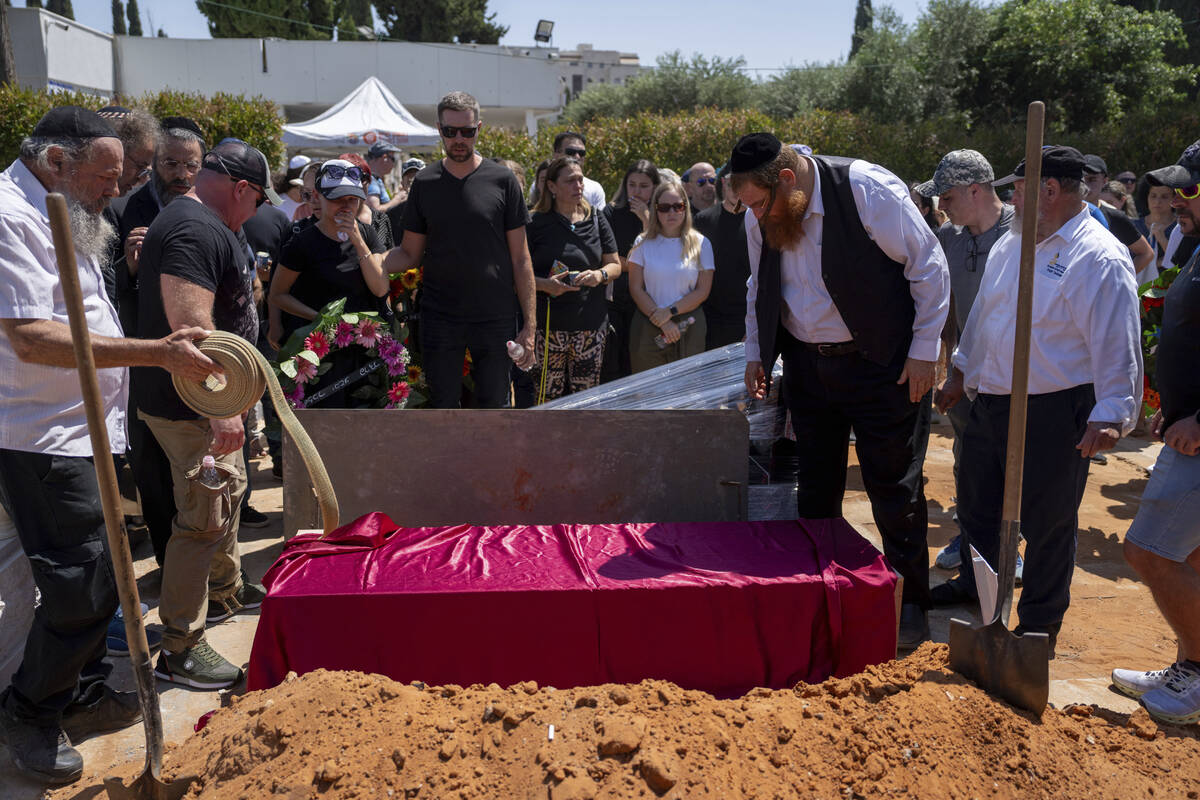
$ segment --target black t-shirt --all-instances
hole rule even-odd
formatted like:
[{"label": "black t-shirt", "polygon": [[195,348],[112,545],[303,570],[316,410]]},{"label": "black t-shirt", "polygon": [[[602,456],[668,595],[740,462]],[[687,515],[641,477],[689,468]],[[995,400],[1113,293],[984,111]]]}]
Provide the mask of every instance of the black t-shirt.
[{"label": "black t-shirt", "polygon": [[[528,227],[529,246],[535,275],[547,279],[554,261],[560,261],[572,270],[599,269],[603,253],[616,253],[616,243],[607,221],[603,215],[594,211],[587,219],[573,225],[556,211],[533,214]],[[607,316],[605,289],[601,287],[582,287],[578,292],[568,292],[553,298],[544,293],[538,292],[538,325],[545,329],[549,304],[549,330],[564,331],[594,331],[601,327]]]},{"label": "black t-shirt", "polygon": [[388,209],[386,214],[389,219],[394,240],[394,245],[398,246],[402,242],[404,230],[404,217],[407,200],[405,200]]},{"label": "black t-shirt", "polygon": [[1108,222],[1108,229],[1124,246],[1129,247],[1138,241],[1142,235],[1133,224],[1133,220],[1122,212],[1100,205],[1099,207]]},{"label": "black t-shirt", "polygon": [[1161,336],[1157,348],[1156,381],[1161,400],[1164,430],[1175,422],[1200,410],[1200,292],[1200,253],[1197,253],[1182,269],[1167,292],[1164,303]]},{"label": "black t-shirt", "polygon": [[694,219],[694,227],[712,242],[715,267],[712,288],[708,297],[702,305],[707,319],[730,323],[745,322],[747,282],[750,270],[743,213],[731,213],[720,203],[698,213]]},{"label": "black t-shirt", "polygon": [[518,181],[508,168],[486,159],[472,173],[460,179],[451,174],[440,161],[419,172],[412,184],[405,208],[405,230],[427,236],[424,253],[421,303],[422,313],[469,323],[494,321],[514,318],[517,311],[512,262],[507,239],[507,232],[523,227],[528,219]]},{"label": "black t-shirt", "polygon": [[[283,248],[280,259],[280,265],[299,274],[288,293],[317,312],[329,302],[346,297],[345,312],[379,311],[379,300],[367,286],[353,245],[349,242],[340,242],[325,235],[317,225],[309,225],[294,234]],[[359,221],[358,228],[372,253],[383,253],[384,249],[374,228]],[[310,322],[283,312],[280,318],[286,335]]]},{"label": "black t-shirt", "polygon": [[[162,300],[161,275],[171,275],[213,292],[212,318],[217,329],[235,334],[254,344],[257,338],[258,320],[252,294],[253,266],[238,238],[211,209],[192,199],[181,197],[164,208],[151,224],[143,243],[139,266],[138,337],[151,339],[163,337],[171,332]],[[137,376],[133,382],[138,408],[152,415],[169,419],[193,419],[198,416],[183,404],[173,387],[168,372],[159,368],[133,368]]]},{"label": "black t-shirt", "polygon": [[[643,231],[642,220],[626,206],[617,207],[610,204],[605,207],[603,213],[611,228],[617,245],[617,252],[622,258],[626,258],[634,242]],[[636,307],[628,289],[628,274],[624,271],[613,284],[613,305],[624,310],[633,311]]]},{"label": "black t-shirt", "polygon": [[254,216],[243,224],[242,230],[253,252],[267,252],[270,256],[272,263],[278,263],[284,241],[290,236],[291,224],[284,212],[268,204],[262,204]]}]

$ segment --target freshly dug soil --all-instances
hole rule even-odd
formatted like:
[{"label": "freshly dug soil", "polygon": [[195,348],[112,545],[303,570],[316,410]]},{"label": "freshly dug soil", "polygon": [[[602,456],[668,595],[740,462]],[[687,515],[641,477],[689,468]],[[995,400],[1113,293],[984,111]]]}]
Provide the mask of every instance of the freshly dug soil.
[{"label": "freshly dug soil", "polygon": [[947,646],[929,643],[908,658],[875,667],[854,677],[782,691],[756,690],[737,700],[722,700],[660,681],[559,690],[530,683],[513,686],[427,687],[403,685],[375,674],[317,671],[235,699],[212,717],[206,728],[167,754],[166,774],[201,776],[188,797],[257,800],[264,798],[426,798],[576,800],[595,798],[759,798],[903,796],[917,798],[1200,798],[1200,728],[1158,725],[1141,709],[1130,717],[1086,706],[1047,710],[1040,720],[993,699],[947,669]]}]

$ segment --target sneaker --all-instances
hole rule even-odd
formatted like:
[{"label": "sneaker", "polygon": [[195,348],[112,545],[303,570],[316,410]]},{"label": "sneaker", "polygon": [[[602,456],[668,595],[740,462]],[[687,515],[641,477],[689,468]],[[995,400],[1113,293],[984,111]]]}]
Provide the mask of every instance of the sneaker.
[{"label": "sneaker", "polygon": [[250,582],[242,570],[242,586],[234,595],[220,600],[210,599],[206,616],[206,623],[215,624],[229,618],[243,610],[259,608],[266,596],[266,591],[263,586]]},{"label": "sneaker", "polygon": [[1128,696],[1137,699],[1149,691],[1160,688],[1165,685],[1178,667],[1176,663],[1163,669],[1151,671],[1139,671],[1123,669],[1114,669],[1111,674],[1111,682],[1114,688]]},{"label": "sneaker", "polygon": [[283,480],[281,457],[272,456],[272,462],[271,473],[273,477],[279,480]]},{"label": "sneaker", "polygon": [[263,528],[270,524],[270,518],[265,514],[247,505],[241,509],[239,527],[256,528]]},{"label": "sneaker", "polygon": [[[106,637],[107,654],[111,656],[125,657],[129,655],[129,649],[122,610],[119,607],[109,624]],[[162,637],[160,633],[147,628],[145,632],[149,649],[152,652],[161,646]],[[149,610],[149,606],[144,603],[140,603],[143,617]]]},{"label": "sneaker", "polygon": [[1106,455],[1097,453],[1090,458],[1092,462],[1100,465],[1104,465],[1108,463],[1108,459]]},{"label": "sneaker", "polygon": [[142,719],[142,713],[136,692],[121,692],[114,690],[106,685],[100,700],[89,706],[70,706],[64,712],[62,718],[62,727],[72,743],[78,743],[92,734],[116,731],[134,724]]},{"label": "sneaker", "polygon": [[161,679],[199,689],[213,690],[226,688],[233,685],[242,679],[243,671],[218,654],[205,640],[202,639],[193,646],[179,653],[161,652],[155,668],[155,675]]},{"label": "sneaker", "polygon": [[955,537],[937,553],[935,560],[935,566],[941,569],[950,570],[955,570],[960,568],[962,562],[960,549],[961,547],[961,534]]},{"label": "sneaker", "polygon": [[63,785],[75,782],[81,777],[83,769],[83,757],[72,745],[61,727],[56,725],[44,726],[17,718],[0,704],[0,742],[6,744],[13,762],[19,772],[44,784]]},{"label": "sneaker", "polygon": [[1151,716],[1161,721],[1177,724],[1189,724],[1200,722],[1200,670],[1182,662],[1175,665],[1173,672],[1163,686],[1147,691],[1141,698],[1141,702]]}]

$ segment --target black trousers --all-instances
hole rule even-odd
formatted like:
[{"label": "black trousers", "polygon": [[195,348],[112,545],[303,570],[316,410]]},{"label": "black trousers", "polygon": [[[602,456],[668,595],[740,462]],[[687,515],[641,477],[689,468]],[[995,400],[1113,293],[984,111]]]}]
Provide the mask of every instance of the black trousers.
[{"label": "black trousers", "polygon": [[600,379],[602,383],[628,376],[632,374],[630,350],[630,332],[633,318],[637,311],[631,301],[628,305],[608,302],[609,331],[605,343],[605,350]]},{"label": "black trousers", "polygon": [[119,605],[93,462],[91,458],[55,456],[0,449],[0,501],[13,521],[40,595],[21,662],[2,701],[15,716],[45,724],[57,724],[64,709],[73,703],[90,704],[98,700],[112,665],[104,663],[106,629]]},{"label": "black trousers", "polygon": [[[1069,605],[1071,580],[1075,561],[1078,514],[1090,463],[1074,448],[1086,431],[1087,419],[1095,403],[1094,388],[1089,384],[1049,394],[1029,395],[1021,507],[1021,529],[1026,541],[1023,586],[1018,606],[1019,621],[1026,626],[1053,627],[1060,624]],[[963,537],[963,568],[960,572],[965,586],[975,594],[974,576],[968,545],[973,546],[994,568],[997,563],[1003,497],[1010,403],[1010,396],[979,394],[972,405],[970,419],[963,436],[958,493],[958,518]]]},{"label": "black trousers", "polygon": [[431,407],[440,409],[460,407],[463,388],[464,356],[469,349],[472,359],[471,376],[474,382],[476,403],[481,408],[504,408],[509,406],[512,361],[507,352],[506,344],[516,333],[516,317],[484,323],[460,323],[423,312],[420,336],[424,374],[431,393]]},{"label": "black trousers", "polygon": [[798,481],[798,513],[801,518],[841,517],[848,462],[849,433],[853,427],[862,478],[883,543],[885,557],[904,579],[903,601],[929,608],[927,529],[927,507],[923,489],[923,463],[929,435],[928,397],[921,405],[909,402],[907,384],[897,385],[906,353],[900,352],[896,363],[882,367],[854,353],[829,357],[812,352],[781,328],[780,333],[784,363],[783,388],[799,450]]},{"label": "black trousers", "polygon": [[169,461],[145,422],[138,417],[136,407],[131,402],[127,418],[129,441],[128,460],[138,491],[143,518],[147,526],[156,560],[161,567],[165,556],[166,546],[172,531],[171,524],[176,512]]}]

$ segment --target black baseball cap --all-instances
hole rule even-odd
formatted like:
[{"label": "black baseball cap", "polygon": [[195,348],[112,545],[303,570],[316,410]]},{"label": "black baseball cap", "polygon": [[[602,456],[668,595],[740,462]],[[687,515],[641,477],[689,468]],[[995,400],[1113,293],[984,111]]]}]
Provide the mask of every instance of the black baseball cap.
[{"label": "black baseball cap", "polygon": [[45,114],[33,129],[32,134],[34,138],[87,140],[106,137],[119,138],[111,124],[95,112],[78,106],[68,105],[54,108]]},{"label": "black baseball cap", "polygon": [[1176,164],[1150,171],[1145,176],[1149,185],[1163,185],[1173,188],[1185,188],[1200,183],[1200,140],[1196,140],[1184,150]]},{"label": "black baseball cap", "polygon": [[1086,154],[1083,156],[1084,162],[1084,172],[1088,174],[1099,174],[1108,175],[1108,170],[1106,164],[1102,158],[1094,154]]},{"label": "black baseball cap", "polygon": [[245,180],[261,189],[273,205],[279,205],[282,201],[272,187],[271,172],[266,158],[263,153],[244,141],[234,138],[228,138],[223,140],[204,155],[201,168],[219,172],[237,180]]},{"label": "black baseball cap", "polygon": [[403,152],[400,148],[387,142],[377,141],[367,150],[366,159],[376,159],[388,153],[399,153]]},{"label": "black baseball cap", "polygon": [[770,132],[758,132],[745,135],[740,138],[733,148],[729,161],[729,168],[732,173],[741,173],[753,170],[774,160],[782,150],[782,142]]},{"label": "black baseball cap", "polygon": [[[1084,158],[1078,149],[1069,146],[1047,145],[1042,148],[1042,157],[1041,178],[1065,178],[1081,180],[1084,172]],[[994,187],[1009,184],[1025,176],[1025,160],[1021,159],[1011,174],[992,182]]]}]

